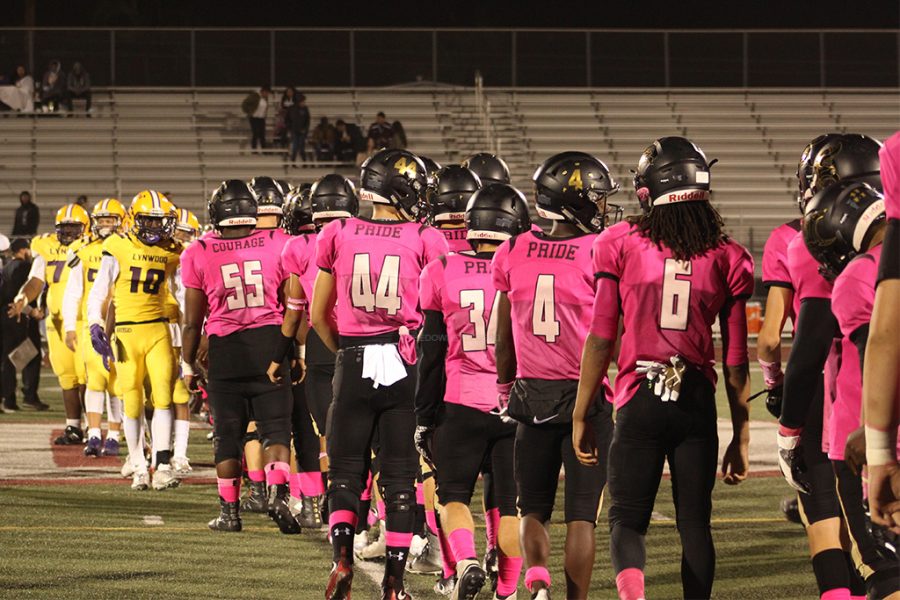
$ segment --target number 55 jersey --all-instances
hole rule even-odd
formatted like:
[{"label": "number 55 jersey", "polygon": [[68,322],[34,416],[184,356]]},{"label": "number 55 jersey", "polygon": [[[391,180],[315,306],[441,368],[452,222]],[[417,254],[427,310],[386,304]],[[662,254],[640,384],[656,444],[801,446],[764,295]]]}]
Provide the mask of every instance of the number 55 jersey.
[{"label": "number 55 jersey", "polygon": [[[754,285],[752,257],[742,245],[730,240],[688,261],[673,259],[670,249],[658,247],[626,221],[610,228],[597,237],[593,247],[593,262],[597,285],[591,333],[609,340],[616,338],[620,313],[625,315],[616,385],[615,405],[620,408],[633,396],[645,375],[636,372],[636,361],[667,363],[676,355],[700,371],[714,386],[717,381],[712,326],[720,312],[730,302],[745,300],[752,294]],[[747,361],[747,337],[745,325],[742,332],[728,331],[728,345],[723,352],[725,364],[738,365]],[[721,323],[723,333],[730,328],[728,323]]]}]

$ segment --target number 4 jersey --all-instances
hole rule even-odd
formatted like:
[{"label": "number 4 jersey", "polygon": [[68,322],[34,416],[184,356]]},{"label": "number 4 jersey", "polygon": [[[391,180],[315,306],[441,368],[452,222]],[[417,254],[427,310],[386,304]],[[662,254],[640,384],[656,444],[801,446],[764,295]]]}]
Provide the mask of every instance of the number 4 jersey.
[{"label": "number 4 jersey", "polygon": [[284,242],[273,230],[255,231],[246,237],[224,239],[216,233],[204,237],[189,246],[182,255],[182,282],[185,287],[201,290],[207,297],[209,314],[205,326],[208,335],[223,337],[235,332],[271,325],[280,325],[284,317],[278,295],[279,289],[287,275],[282,266],[280,255]]},{"label": "number 4 jersey", "polygon": [[423,319],[419,309],[419,276],[426,265],[448,251],[446,239],[440,232],[429,226],[411,222],[379,221],[356,217],[332,222],[323,229],[317,239],[316,259],[318,267],[334,276],[336,283],[338,333],[344,336],[372,336],[398,331],[402,325],[413,331],[419,328]]},{"label": "number 4 jersey", "polygon": [[[754,267],[752,258],[744,247],[730,240],[718,247],[688,261],[675,260],[668,248],[658,247],[626,222],[622,222],[603,232],[594,243],[593,263],[597,286],[591,333],[606,339],[616,339],[620,314],[624,316],[615,403],[619,408],[632,397],[644,376],[635,372],[637,360],[667,363],[676,354],[701,371],[715,385],[716,379],[712,326],[723,307],[732,300],[744,300],[752,294],[754,286]],[[738,365],[747,362],[746,316],[734,314],[735,322],[743,324],[743,335],[732,335],[724,352],[726,365]],[[723,331],[731,324],[722,323]]]}]

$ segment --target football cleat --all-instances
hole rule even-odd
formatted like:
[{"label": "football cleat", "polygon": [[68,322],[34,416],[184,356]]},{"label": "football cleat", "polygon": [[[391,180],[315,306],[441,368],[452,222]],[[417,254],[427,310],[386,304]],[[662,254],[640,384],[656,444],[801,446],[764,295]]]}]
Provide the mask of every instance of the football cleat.
[{"label": "football cleat", "polygon": [[354,555],[358,557],[363,550],[369,543],[368,532],[367,530],[363,530],[363,531],[356,533],[354,537],[353,547]]},{"label": "football cleat", "polygon": [[428,531],[426,544],[421,553],[406,565],[406,570],[411,573],[420,574],[436,575],[441,573],[442,569],[439,542],[434,534]]},{"label": "football cleat", "polygon": [[65,429],[64,433],[56,438],[54,441],[54,445],[71,445],[82,444],[84,441],[84,432],[80,427],[68,425]]},{"label": "football cleat", "polygon": [[301,526],[291,512],[289,504],[289,488],[287,484],[273,485],[269,487],[269,499],[267,509],[268,514],[277,525],[282,533],[288,535],[301,533]]},{"label": "football cleat", "polygon": [[187,457],[173,457],[170,462],[170,464],[173,469],[178,476],[182,477],[191,473],[193,469],[192,468]]},{"label": "football cleat", "polygon": [[451,596],[456,586],[457,578],[455,574],[448,578],[440,577],[435,584],[433,589],[437,594],[445,596]]},{"label": "football cleat", "polygon": [[802,524],[801,514],[800,516],[798,497],[796,495],[783,499],[781,503],[781,509],[786,519],[790,522],[798,524]]},{"label": "football cleat", "polygon": [[488,549],[485,554],[482,565],[482,567],[491,580],[491,590],[496,591],[499,578],[498,549],[494,547]]},{"label": "football cleat", "polygon": [[103,447],[101,451],[101,456],[119,456],[120,445],[118,441],[114,439],[107,437],[104,442]]},{"label": "football cleat", "polygon": [[384,534],[382,533],[379,538],[371,542],[363,548],[360,552],[355,554],[356,558],[360,560],[379,560],[385,558],[386,548],[386,543]]},{"label": "football cleat", "polygon": [[100,456],[101,452],[102,444],[102,440],[98,437],[92,437],[88,439],[87,443],[84,448],[83,452],[86,457],[96,457]]},{"label": "football cleat", "polygon": [[121,476],[126,479],[130,477],[134,474],[136,470],[134,465],[131,459],[131,454],[127,455],[124,463],[120,471]]},{"label": "football cleat", "polygon": [[150,488],[150,476],[148,471],[144,470],[142,471],[134,471],[132,480],[131,489],[137,491],[144,491]]},{"label": "football cleat", "polygon": [[420,555],[425,548],[428,541],[426,537],[417,534],[412,537],[409,550],[409,557],[416,557]]},{"label": "football cleat", "polygon": [[549,589],[546,588],[542,588],[532,593],[531,600],[551,600]]},{"label": "football cleat", "polygon": [[313,529],[321,529],[323,525],[320,514],[320,506],[321,496],[304,496],[301,501],[301,508],[298,521],[301,527]]},{"label": "football cleat", "polygon": [[492,600],[517,600],[517,593],[515,592],[507,596],[502,597],[500,596],[495,592],[492,598]]},{"label": "football cleat", "polygon": [[451,597],[452,600],[474,600],[486,582],[487,576],[477,560],[469,559],[458,562],[457,566],[458,580]]},{"label": "football cleat", "polygon": [[242,523],[239,512],[239,502],[227,502],[220,498],[220,512],[219,516],[209,521],[208,526],[212,531],[239,532],[242,530]]},{"label": "football cleat", "polygon": [[382,600],[413,600],[412,596],[403,589],[402,582],[398,585],[395,581],[394,577],[388,577],[387,580],[382,583]]},{"label": "football cleat", "polygon": [[248,487],[249,491],[247,496],[241,504],[241,509],[243,512],[262,513],[266,513],[268,503],[267,490],[265,482],[255,482],[251,481]]},{"label": "football cleat", "polygon": [[153,489],[159,491],[176,487],[180,484],[180,480],[175,472],[169,464],[159,464],[156,468],[153,474],[152,481]]},{"label": "football cleat", "polygon": [[351,597],[351,588],[353,576],[353,569],[351,565],[342,560],[334,563],[325,592],[325,600],[349,600]]}]

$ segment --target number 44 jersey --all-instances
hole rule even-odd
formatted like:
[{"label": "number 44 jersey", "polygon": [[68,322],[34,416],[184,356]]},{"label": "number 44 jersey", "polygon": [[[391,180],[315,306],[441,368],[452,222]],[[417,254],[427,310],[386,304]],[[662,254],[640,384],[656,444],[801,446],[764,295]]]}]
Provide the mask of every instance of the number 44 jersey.
[{"label": "number 44 jersey", "polygon": [[209,314],[205,326],[208,335],[223,337],[235,332],[271,325],[281,325],[283,318],[278,292],[287,274],[282,267],[280,252],[285,241],[273,230],[261,230],[240,238],[222,238],[216,233],[208,235],[188,246],[182,255],[182,282],[185,287],[201,290],[207,297]]},{"label": "number 44 jersey", "polygon": [[[644,376],[635,372],[637,360],[667,363],[676,354],[701,371],[715,386],[716,380],[712,325],[727,303],[748,298],[754,292],[753,259],[744,247],[730,240],[688,261],[676,260],[666,247],[660,248],[637,232],[630,223],[622,222],[598,235],[593,248],[593,262],[597,283],[591,331],[594,335],[608,339],[616,339],[620,314],[624,316],[615,403],[619,408],[632,397]],[[747,361],[746,316],[734,314],[733,321],[744,326],[742,335],[732,335],[723,353],[727,365],[738,365]],[[721,323],[722,330],[735,331],[728,323]]]}]

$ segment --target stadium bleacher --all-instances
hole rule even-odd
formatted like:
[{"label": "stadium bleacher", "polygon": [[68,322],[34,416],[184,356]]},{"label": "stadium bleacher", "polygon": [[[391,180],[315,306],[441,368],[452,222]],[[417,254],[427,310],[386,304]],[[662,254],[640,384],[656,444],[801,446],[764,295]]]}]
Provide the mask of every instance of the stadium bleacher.
[{"label": "stadium bleacher", "polygon": [[[771,227],[794,216],[795,164],[805,142],[823,131],[860,131],[881,139],[900,129],[900,104],[895,93],[881,90],[828,91],[708,90],[579,90],[486,89],[482,101],[490,107],[486,116],[472,88],[411,86],[386,89],[304,89],[314,125],[321,116],[357,122],[364,130],[379,110],[404,124],[411,149],[441,162],[458,161],[475,152],[493,147],[509,162],[514,184],[527,191],[534,166],[551,153],[573,148],[592,152],[607,161],[623,190],[615,200],[634,211],[635,203],[629,174],[643,148],[656,137],[669,134],[688,136],[719,162],[713,170],[714,201],[721,209],[734,236],[758,254]],[[247,122],[239,107],[247,90],[214,88],[120,89],[95,90],[93,119],[84,118],[77,105],[72,118],[53,116],[29,118],[6,112],[0,122],[0,202],[0,228],[8,229],[19,190],[31,190],[40,205],[50,209],[83,193],[94,199],[112,194],[126,199],[145,186],[169,192],[176,202],[203,215],[206,196],[223,178],[267,174],[297,182],[309,181],[335,169],[352,176],[356,168],[313,161],[292,169],[282,152],[250,153]],[[274,124],[274,111],[270,111],[269,138]]]}]

